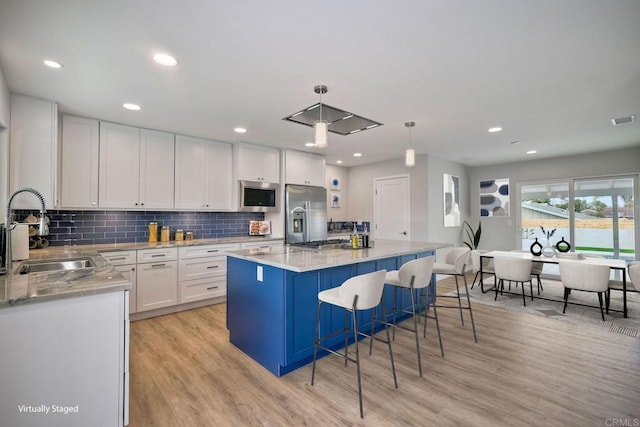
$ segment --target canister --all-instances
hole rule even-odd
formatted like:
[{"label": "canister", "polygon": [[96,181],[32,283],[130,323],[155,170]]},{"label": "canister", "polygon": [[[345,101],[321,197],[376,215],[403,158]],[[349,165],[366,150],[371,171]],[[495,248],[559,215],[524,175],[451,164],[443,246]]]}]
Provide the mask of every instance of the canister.
[{"label": "canister", "polygon": [[157,222],[150,222],[148,226],[149,228],[149,238],[148,242],[151,243],[157,243],[158,226]]},{"label": "canister", "polygon": [[161,230],[161,242],[169,242],[170,240],[170,227],[168,226],[163,226]]},{"label": "canister", "polygon": [[175,240],[178,241],[183,241],[184,239],[184,231],[181,229],[177,229],[175,233]]}]

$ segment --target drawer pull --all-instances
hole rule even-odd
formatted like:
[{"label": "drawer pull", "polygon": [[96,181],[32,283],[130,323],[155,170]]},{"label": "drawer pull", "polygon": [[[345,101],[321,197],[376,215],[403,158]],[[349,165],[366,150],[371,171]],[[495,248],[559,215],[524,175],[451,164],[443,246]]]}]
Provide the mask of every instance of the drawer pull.
[{"label": "drawer pull", "polygon": [[152,263],[151,268],[157,268],[166,267],[166,264],[153,264]]},{"label": "drawer pull", "polygon": [[151,256],[152,258],[157,257],[164,257],[167,255],[165,254],[152,254]]},{"label": "drawer pull", "polygon": [[207,266],[207,269],[212,269],[220,267],[216,265],[217,266]]},{"label": "drawer pull", "polygon": [[216,286],[211,286],[213,287],[208,287],[207,290],[210,290],[217,289],[220,287]]},{"label": "drawer pull", "polygon": [[208,254],[209,253],[219,252],[219,250],[215,249],[213,250],[207,250]]},{"label": "drawer pull", "polygon": [[108,257],[106,258],[110,261],[124,260],[127,258],[125,257]]}]

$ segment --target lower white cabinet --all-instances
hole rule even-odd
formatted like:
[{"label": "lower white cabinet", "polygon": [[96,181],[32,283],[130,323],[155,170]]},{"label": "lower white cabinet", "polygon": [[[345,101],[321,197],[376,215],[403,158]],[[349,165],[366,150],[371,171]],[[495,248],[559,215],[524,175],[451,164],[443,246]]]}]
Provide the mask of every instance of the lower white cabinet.
[{"label": "lower white cabinet", "polygon": [[137,312],[137,274],[136,270],[137,254],[137,250],[130,250],[126,251],[116,251],[102,252],[101,255],[110,263],[115,267],[116,271],[120,273],[131,283],[131,287],[129,301],[129,313],[133,313]]},{"label": "lower white cabinet", "polygon": [[152,249],[138,250],[137,259],[138,259],[137,274],[137,311],[139,312],[172,306],[178,303],[178,293],[177,284],[178,268],[176,259],[177,257],[177,248],[170,248],[166,249]]},{"label": "lower white cabinet", "polygon": [[205,245],[190,247],[184,247],[179,249],[179,271],[180,303],[184,303],[222,296],[226,295],[226,257],[223,252],[226,250],[235,250],[239,249],[239,244],[222,244],[218,245]]},{"label": "lower white cabinet", "polygon": [[280,247],[284,245],[284,241],[282,240],[270,240],[272,241],[254,242],[247,242],[241,243],[240,249],[261,248],[263,248]]}]

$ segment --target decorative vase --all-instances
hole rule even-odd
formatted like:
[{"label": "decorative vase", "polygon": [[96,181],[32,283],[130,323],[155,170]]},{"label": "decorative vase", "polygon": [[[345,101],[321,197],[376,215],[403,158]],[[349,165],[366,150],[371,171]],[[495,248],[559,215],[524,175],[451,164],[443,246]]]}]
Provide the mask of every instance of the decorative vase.
[{"label": "decorative vase", "polygon": [[553,257],[555,254],[555,248],[550,244],[549,240],[546,240],[545,244],[542,249],[542,255],[546,257]]},{"label": "decorative vase", "polygon": [[538,238],[536,237],[534,242],[531,244],[530,249],[531,254],[535,256],[540,256],[542,253],[543,246],[538,242]]},{"label": "decorative vase", "polygon": [[565,241],[564,237],[562,237],[561,241],[560,241],[556,243],[555,247],[558,252],[565,253],[569,252],[571,250],[571,246],[569,242]]}]

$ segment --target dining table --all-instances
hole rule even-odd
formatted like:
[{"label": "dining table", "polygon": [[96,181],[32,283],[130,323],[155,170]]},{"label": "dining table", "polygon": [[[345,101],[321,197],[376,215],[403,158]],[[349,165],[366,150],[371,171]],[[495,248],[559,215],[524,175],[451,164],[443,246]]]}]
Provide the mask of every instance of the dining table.
[{"label": "dining table", "polygon": [[[628,318],[627,301],[627,296],[626,261],[621,259],[612,259],[596,257],[590,257],[575,253],[558,253],[551,257],[543,256],[537,256],[527,252],[509,251],[494,250],[480,254],[480,284],[482,293],[490,292],[493,288],[485,290],[483,280],[483,260],[493,258],[496,256],[504,256],[525,259],[531,259],[532,261],[550,264],[558,264],[563,260],[569,260],[580,261],[581,263],[595,265],[606,265],[613,271],[618,271],[621,273],[623,298],[623,314],[624,318]],[[609,308],[607,303],[607,313]]]}]

